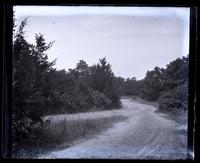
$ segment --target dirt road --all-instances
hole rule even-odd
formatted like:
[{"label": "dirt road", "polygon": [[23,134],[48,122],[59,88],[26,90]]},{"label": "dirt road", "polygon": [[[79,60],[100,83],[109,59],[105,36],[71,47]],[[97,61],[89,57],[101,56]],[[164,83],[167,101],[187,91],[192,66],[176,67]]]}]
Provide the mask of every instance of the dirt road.
[{"label": "dirt road", "polygon": [[[186,146],[187,142],[186,140],[186,136],[180,135],[179,131],[179,124],[172,120],[165,118],[163,114],[156,113],[157,108],[149,105],[139,103],[135,101],[128,99],[122,99],[123,108],[118,110],[97,112],[93,113],[83,113],[78,115],[83,117],[94,118],[100,116],[104,116],[123,115],[129,118],[125,121],[117,123],[111,128],[107,130],[103,133],[93,138],[88,140],[84,140],[70,147],[60,151],[54,151],[42,157],[43,158],[77,158],[116,159],[185,159],[187,155],[186,154]],[[66,118],[61,116],[60,116],[55,119]],[[76,117],[72,115],[71,118],[75,118]]]}]

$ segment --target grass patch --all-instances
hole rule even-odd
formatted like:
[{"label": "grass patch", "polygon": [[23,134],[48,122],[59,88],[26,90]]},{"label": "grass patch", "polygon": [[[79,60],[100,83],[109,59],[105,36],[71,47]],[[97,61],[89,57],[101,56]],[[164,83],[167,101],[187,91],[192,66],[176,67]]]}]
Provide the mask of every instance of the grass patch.
[{"label": "grass patch", "polygon": [[76,141],[84,138],[88,138],[99,134],[109,128],[113,126],[113,124],[127,119],[127,117],[119,115],[120,116],[106,117],[90,119],[84,119],[68,120],[64,119],[56,122],[46,121],[44,125],[43,126],[38,124],[33,128],[31,137],[30,138],[29,142],[26,146],[19,149],[20,153],[18,153],[16,157],[22,157],[29,158],[36,157],[41,154],[43,154],[49,151],[54,150],[60,150],[64,148],[66,148],[70,146]]}]

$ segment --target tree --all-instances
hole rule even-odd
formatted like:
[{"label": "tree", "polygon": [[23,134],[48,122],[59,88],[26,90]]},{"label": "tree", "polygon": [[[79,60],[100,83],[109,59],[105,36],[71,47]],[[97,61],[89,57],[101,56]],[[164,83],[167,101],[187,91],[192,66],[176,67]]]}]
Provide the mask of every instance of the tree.
[{"label": "tree", "polygon": [[103,58],[98,61],[101,62],[96,65],[93,65],[90,70],[91,74],[91,78],[92,82],[91,81],[91,86],[93,89],[98,91],[101,92],[105,93],[110,85],[111,85],[112,81],[112,80],[114,76],[112,72],[111,66],[108,62],[107,64],[106,58]]},{"label": "tree", "polygon": [[161,90],[162,91],[163,73],[164,69],[158,68],[160,67],[155,67],[154,70],[148,71],[147,72],[145,77],[142,81],[142,88],[141,93],[142,97],[148,100],[152,101],[156,101],[160,95]]},{"label": "tree", "polygon": [[91,67],[90,68],[90,84],[91,88],[99,92],[104,94],[106,97],[112,101],[111,105],[118,105],[120,102],[120,92],[118,87],[117,86],[117,82],[115,79],[114,75],[112,71],[111,66],[109,63],[108,64],[105,57],[101,59],[100,59],[98,64]]},{"label": "tree", "polygon": [[36,45],[30,44],[25,40],[25,36],[24,28],[27,23],[27,19],[22,21],[22,22],[15,36],[14,35],[13,50],[14,57],[13,64],[13,71],[14,69],[13,78],[13,100],[14,105],[13,110],[13,121],[12,125],[13,129],[13,138],[14,144],[27,144],[22,142],[27,140],[30,135],[32,126],[37,123],[42,123],[41,117],[44,113],[42,106],[46,104],[49,95],[47,92],[48,86],[46,82],[48,74],[52,69],[54,62],[49,62],[45,51],[49,49],[52,45],[52,43],[46,44],[42,34],[36,35]]},{"label": "tree", "polygon": [[115,80],[115,84],[119,93],[118,94],[120,97],[124,95],[126,91],[125,88],[126,90],[125,85],[126,87],[125,79],[121,77],[115,77],[114,80]]},{"label": "tree", "polygon": [[79,63],[78,62],[74,71],[76,71],[77,76],[80,81],[81,79],[81,82],[85,82],[85,83],[89,84],[89,67],[87,63],[83,60],[80,60]]},{"label": "tree", "polygon": [[160,97],[158,98],[159,108],[162,109],[166,110],[170,110],[175,108],[181,110],[187,110],[188,104],[188,62],[189,64],[188,56],[186,57],[179,58],[169,63],[164,71],[163,76],[163,83],[162,81],[163,86],[163,90],[160,94]]},{"label": "tree", "polygon": [[75,69],[81,74],[84,75],[88,74],[88,65],[84,60],[80,60],[79,63],[78,62]]},{"label": "tree", "polygon": [[166,90],[172,89],[176,87],[181,84],[182,84],[188,80],[188,61],[188,57],[181,57],[183,58],[179,58],[171,62],[167,65],[163,75],[164,80],[163,83],[163,88]]},{"label": "tree", "polygon": [[128,78],[126,79],[125,84],[125,89],[124,87],[125,90],[124,91],[126,95],[128,95],[139,96],[140,86],[139,87],[139,82],[137,81],[135,77],[130,78],[132,79]]}]

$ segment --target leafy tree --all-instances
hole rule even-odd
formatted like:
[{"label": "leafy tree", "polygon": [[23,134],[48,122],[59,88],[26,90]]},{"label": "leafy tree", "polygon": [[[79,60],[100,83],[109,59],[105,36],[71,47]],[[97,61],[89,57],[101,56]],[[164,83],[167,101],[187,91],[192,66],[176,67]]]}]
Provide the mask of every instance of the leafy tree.
[{"label": "leafy tree", "polygon": [[118,96],[120,96],[120,97],[124,95],[126,92],[125,88],[126,90],[125,85],[126,87],[125,79],[121,77],[115,77],[114,80],[116,86],[118,91]]},{"label": "leafy tree", "polygon": [[139,82],[137,81],[135,77],[131,78],[132,79],[128,78],[127,78],[125,82],[125,89],[124,87],[125,90],[124,91],[126,95],[140,96],[139,95],[140,89]]},{"label": "leafy tree", "polygon": [[[158,101],[160,110],[161,109],[170,110],[174,108],[176,108],[180,110],[187,110],[188,100],[188,61],[189,63],[188,56],[186,57],[178,58],[167,65],[165,69],[163,68],[155,67],[154,70],[148,71],[147,72],[145,78],[140,81],[136,82],[140,85],[140,96],[145,99],[152,101]],[[129,90],[132,90],[130,89],[134,86],[130,86]],[[130,82],[130,78],[128,81]]]},{"label": "leafy tree", "polygon": [[167,90],[172,89],[176,87],[181,84],[182,84],[187,81],[188,77],[188,62],[188,57],[181,57],[183,58],[179,58],[171,62],[167,65],[163,75],[164,80],[163,83],[163,89]]},{"label": "leafy tree", "polygon": [[163,78],[162,76],[164,69],[158,68],[160,67],[155,67],[154,70],[150,71],[147,71],[146,75],[142,82],[142,88],[141,93],[142,97],[146,99],[151,101],[155,101],[157,100],[159,96],[161,91],[162,91],[162,86]]},{"label": "leafy tree", "polygon": [[160,105],[160,109],[169,110],[175,108],[181,110],[187,110],[188,104],[188,61],[189,63],[188,57],[181,57],[183,58],[179,58],[171,62],[167,66],[163,74],[163,90],[161,93],[159,99],[158,97],[158,101]]},{"label": "leafy tree", "polygon": [[88,65],[84,60],[80,60],[79,63],[78,62],[75,69],[81,74],[81,76],[85,77],[84,76],[88,75]]},{"label": "leafy tree", "polygon": [[[14,37],[13,48],[14,59],[13,62],[13,101],[14,105],[13,110],[13,140],[14,144],[20,143],[23,144],[23,142],[27,140],[30,135],[31,131],[31,127],[35,124],[42,121],[41,117],[45,111],[41,109],[43,104],[44,106],[48,97],[46,90],[48,89],[44,86],[47,86],[46,79],[48,72],[52,70],[52,66],[54,65],[54,62],[49,62],[45,51],[49,49],[52,45],[52,43],[46,44],[42,34],[36,35],[36,45],[30,44],[25,40],[25,36],[24,28],[28,22],[26,18],[19,27],[19,29]],[[33,107],[37,105],[40,105],[40,107]]]},{"label": "leafy tree", "polygon": [[112,101],[111,105],[118,105],[120,102],[120,91],[118,86],[117,88],[117,82],[112,71],[111,66],[108,62],[107,64],[106,58],[101,58],[103,59],[100,59],[98,64],[91,67],[90,68],[90,75],[91,73],[90,82],[89,81],[91,88],[102,93],[109,99]]},{"label": "leafy tree", "polygon": [[188,86],[187,82],[185,83],[180,85],[173,89],[167,90],[169,91],[164,91],[160,97],[159,96],[158,102],[160,106],[158,107],[163,110],[167,110],[170,111],[171,109],[186,110],[187,110],[188,104]]},{"label": "leafy tree", "polygon": [[114,76],[112,72],[111,66],[108,62],[107,64],[106,58],[103,58],[98,61],[101,62],[96,65],[93,65],[90,70],[91,74],[92,85],[90,86],[95,90],[96,90],[100,92],[104,92],[105,93],[110,85],[111,85],[112,81],[112,80]]}]

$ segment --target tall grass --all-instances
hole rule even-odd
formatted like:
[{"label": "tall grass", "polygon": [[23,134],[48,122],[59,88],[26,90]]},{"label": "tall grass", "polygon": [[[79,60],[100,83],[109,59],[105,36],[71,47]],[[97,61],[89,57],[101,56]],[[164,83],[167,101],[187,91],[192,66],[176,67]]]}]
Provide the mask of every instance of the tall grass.
[{"label": "tall grass", "polygon": [[65,119],[58,121],[45,121],[43,125],[39,125],[39,124],[34,127],[32,131],[32,135],[31,135],[25,150],[23,150],[23,155],[22,153],[17,156],[21,157],[19,156],[26,157],[33,157],[38,155],[39,154],[54,150],[66,148],[73,144],[74,142],[83,138],[88,138],[98,134],[113,126],[113,124],[127,119],[128,118],[120,115],[119,116],[105,117],[90,119],[77,119],[75,120],[71,119],[69,120]]}]

